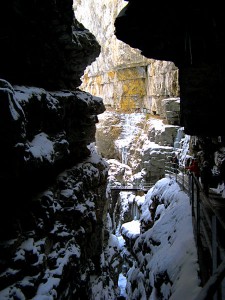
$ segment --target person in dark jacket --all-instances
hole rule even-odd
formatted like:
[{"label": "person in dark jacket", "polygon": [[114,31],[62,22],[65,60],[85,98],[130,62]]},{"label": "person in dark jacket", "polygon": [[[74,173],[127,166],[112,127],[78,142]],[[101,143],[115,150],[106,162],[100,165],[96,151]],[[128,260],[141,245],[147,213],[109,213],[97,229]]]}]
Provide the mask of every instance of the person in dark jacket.
[{"label": "person in dark jacket", "polygon": [[175,155],[174,155],[171,160],[172,162],[173,171],[174,173],[178,173],[179,161],[177,156]]}]

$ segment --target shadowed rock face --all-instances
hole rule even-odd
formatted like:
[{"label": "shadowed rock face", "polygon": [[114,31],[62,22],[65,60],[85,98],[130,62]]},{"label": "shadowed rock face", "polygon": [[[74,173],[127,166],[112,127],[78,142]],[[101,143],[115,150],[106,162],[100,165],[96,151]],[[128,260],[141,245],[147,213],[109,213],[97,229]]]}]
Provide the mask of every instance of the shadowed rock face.
[{"label": "shadowed rock face", "polygon": [[[98,121],[97,116],[105,110],[102,99],[81,91],[70,91],[48,92],[41,88],[18,86],[13,87],[6,81],[0,79],[0,134],[4,145],[0,150],[0,159],[1,163],[0,178],[8,187],[12,186],[16,187],[16,194],[23,190],[30,195],[29,191],[34,194],[50,182],[49,175],[53,176],[67,167],[70,167],[86,158],[90,154],[86,146],[95,141],[95,125]],[[14,194],[15,189],[11,190]]]},{"label": "shadowed rock face", "polygon": [[72,0],[58,1],[40,1],[32,0],[28,2],[23,0],[5,1],[1,4],[0,21],[0,39],[1,43],[0,52],[0,78],[4,78],[14,84],[22,84],[40,86],[48,89],[75,88],[81,84],[80,79],[87,65],[93,62],[100,52],[100,47],[94,36],[75,19],[72,7]]},{"label": "shadowed rock face", "polygon": [[139,48],[146,57],[155,59],[173,61],[179,69],[180,96],[181,98],[181,121],[187,134],[208,136],[219,135],[223,135],[222,123],[223,117],[223,102],[224,104],[223,88],[225,79],[224,68],[225,63],[224,58],[225,42],[224,37],[225,29],[225,22],[224,11],[219,3],[213,4],[204,3],[204,6],[193,1],[188,1],[187,3],[171,2],[161,4],[155,1],[142,1],[130,0],[128,4],[121,12],[118,16],[115,22],[115,33],[118,38],[127,43],[132,47]]},{"label": "shadowed rock face", "polygon": [[[100,47],[94,36],[75,19],[71,0],[59,1],[30,1],[18,0],[16,1],[3,1],[0,13],[0,118],[2,146],[0,150],[1,158],[1,166],[0,177],[2,186],[6,187],[15,186],[10,192],[24,195],[29,190],[33,194],[48,184],[51,180],[50,178],[62,170],[84,159],[88,154],[87,145],[95,140],[95,124],[97,120],[97,115],[105,110],[102,100],[80,91],[74,91],[80,84],[80,78],[86,66],[94,60],[100,53]],[[42,153],[42,141],[46,146],[52,144],[52,150],[49,158],[46,154],[36,156],[32,153],[33,141]],[[59,91],[64,88],[71,91]]]},{"label": "shadowed rock face", "polygon": [[102,99],[81,91],[77,88],[84,70],[100,53],[100,47],[93,35],[75,20],[71,0],[30,0],[5,0],[1,2],[0,17],[0,166],[0,254],[0,298],[11,299],[11,298],[30,299],[43,297],[59,299],[87,299],[90,286],[90,273],[100,274],[100,258],[105,240],[109,233],[104,227],[107,211],[106,189],[108,168],[106,163],[94,150],[91,146],[95,139],[97,116],[105,110]]}]

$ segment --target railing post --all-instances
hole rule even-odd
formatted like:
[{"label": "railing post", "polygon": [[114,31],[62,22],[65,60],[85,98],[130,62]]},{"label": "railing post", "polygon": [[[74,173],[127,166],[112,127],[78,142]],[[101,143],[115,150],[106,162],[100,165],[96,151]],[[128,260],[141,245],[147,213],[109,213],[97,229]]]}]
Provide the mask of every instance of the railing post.
[{"label": "railing post", "polygon": [[197,205],[196,211],[197,209],[196,214],[197,222],[196,226],[197,228],[196,227],[197,234],[196,239],[197,237],[197,249],[199,249],[200,243],[200,220],[201,222],[200,217],[201,219],[200,212],[200,198],[199,187],[195,182],[196,188],[196,207]]},{"label": "railing post", "polygon": [[212,271],[214,272],[217,268],[218,263],[217,258],[217,242],[216,238],[217,234],[217,222],[216,217],[214,214],[212,217],[212,260],[213,258],[212,263]]},{"label": "railing post", "polygon": [[188,174],[188,190],[190,202],[191,206],[192,204],[192,179],[190,174]]},{"label": "railing post", "polygon": [[183,169],[182,172],[182,186],[184,191],[185,189],[185,182],[184,177],[185,179],[185,173]]},{"label": "railing post", "polygon": [[175,168],[174,172],[175,170],[176,181],[177,183],[178,170],[178,164],[175,164]]},{"label": "railing post", "polygon": [[190,184],[191,188],[190,186],[191,193],[190,198],[191,198],[192,210],[192,216],[196,217],[195,214],[195,210],[194,195],[194,179],[192,174],[189,174],[189,178],[191,185]]},{"label": "railing post", "polygon": [[[218,217],[217,212],[212,205],[209,199],[205,197],[202,193],[202,189],[200,184],[195,176],[191,173],[192,174],[188,174],[189,187],[188,189],[193,220],[196,245],[198,256],[202,261],[202,255],[204,255],[201,250],[202,244],[202,235],[206,234],[204,236],[208,248],[211,261],[211,266],[212,274],[208,274],[208,263],[206,266],[206,276],[210,275],[208,280],[201,291],[198,296],[195,300],[220,300],[224,299],[225,289],[225,274],[225,269],[224,246],[223,251],[221,255],[221,243],[218,243],[218,237],[220,226],[225,230],[224,222],[221,222],[220,214]],[[174,174],[174,169],[170,167],[168,170],[168,174]],[[184,171],[183,174],[183,182],[182,184],[185,189],[185,183]],[[177,179],[177,171],[175,174],[176,181]],[[219,259],[223,259],[222,264]],[[209,207],[210,209],[209,213],[207,212]],[[220,262],[220,266],[218,268],[217,266]],[[210,239],[210,234],[211,236],[211,242]],[[203,246],[204,248],[204,241]]]},{"label": "railing post", "polygon": [[[217,268],[218,264],[217,241],[217,220],[215,215],[212,215],[212,219],[211,224],[212,222],[212,274],[214,274]],[[218,299],[218,295],[217,291],[216,291],[213,297],[213,300],[217,300]]]}]

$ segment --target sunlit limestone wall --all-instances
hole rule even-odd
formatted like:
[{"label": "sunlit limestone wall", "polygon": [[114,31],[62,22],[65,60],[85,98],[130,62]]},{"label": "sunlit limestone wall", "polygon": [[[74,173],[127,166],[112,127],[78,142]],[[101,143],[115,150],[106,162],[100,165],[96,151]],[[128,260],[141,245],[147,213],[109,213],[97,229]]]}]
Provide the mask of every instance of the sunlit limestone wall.
[{"label": "sunlit limestone wall", "polygon": [[133,67],[115,70],[110,71],[101,75],[90,77],[86,74],[84,77],[83,86],[82,84],[83,89],[92,91],[90,92],[96,95],[98,94],[103,96],[105,105],[113,108],[120,109],[123,111],[133,111],[136,109],[143,108],[144,100],[146,96],[146,67]]},{"label": "sunlit limestone wall", "polygon": [[81,88],[95,95],[102,97],[106,106],[118,109],[127,112],[131,111],[144,110],[161,115],[162,113],[161,100],[165,98],[175,97],[179,97],[178,71],[174,64],[170,62],[151,60],[141,55],[139,49],[134,49],[122,42],[116,39],[114,32],[114,20],[118,13],[126,3],[124,0],[105,1],[93,0],[95,1],[82,0],[74,2],[74,6],[75,14],[79,21],[83,23],[96,37],[101,46],[101,53],[94,63],[88,66],[82,79],[82,83]]},{"label": "sunlit limestone wall", "polygon": [[154,113],[155,112],[164,118],[164,113],[162,101],[164,99],[171,98],[180,96],[179,94],[178,70],[175,65],[171,62],[162,61],[156,60],[151,60],[151,63],[147,65],[146,84],[146,93],[145,104],[147,108],[150,104],[150,111]]}]

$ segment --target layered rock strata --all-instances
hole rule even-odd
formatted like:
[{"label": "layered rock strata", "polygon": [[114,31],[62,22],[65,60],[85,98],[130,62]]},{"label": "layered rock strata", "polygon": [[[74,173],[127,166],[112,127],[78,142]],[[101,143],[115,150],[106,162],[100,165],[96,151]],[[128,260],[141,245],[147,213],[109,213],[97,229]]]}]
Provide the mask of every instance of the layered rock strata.
[{"label": "layered rock strata", "polygon": [[122,68],[118,67],[102,74],[93,74],[85,73],[81,87],[84,90],[88,91],[94,95],[98,95],[104,98],[104,102],[108,110],[109,109],[113,109],[122,112],[146,112],[159,115],[163,118],[164,117],[162,100],[166,98],[179,97],[178,72],[173,63],[167,62],[152,61],[153,60],[147,64],[143,64],[139,63],[139,65],[133,67],[128,65]]},{"label": "layered rock strata", "polygon": [[[82,79],[81,89],[103,98],[104,102],[108,109],[115,109],[124,112],[128,112],[141,111],[159,115],[164,117],[162,105],[162,99],[167,98],[179,97],[178,69],[172,62],[162,61],[158,61],[144,57],[138,49],[133,49],[128,45],[118,40],[114,34],[114,21],[119,12],[124,6],[127,3],[121,0],[113,1],[100,1],[96,0],[94,1],[83,0],[79,1],[74,1],[74,6],[77,18],[92,32],[94,33],[101,47],[101,53],[94,63],[88,66]],[[89,11],[90,18],[85,17]]]}]

